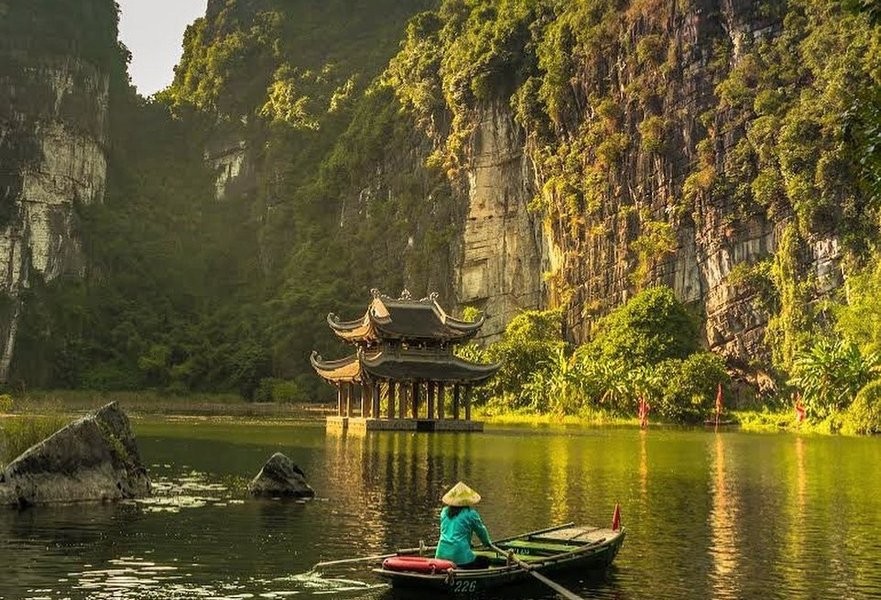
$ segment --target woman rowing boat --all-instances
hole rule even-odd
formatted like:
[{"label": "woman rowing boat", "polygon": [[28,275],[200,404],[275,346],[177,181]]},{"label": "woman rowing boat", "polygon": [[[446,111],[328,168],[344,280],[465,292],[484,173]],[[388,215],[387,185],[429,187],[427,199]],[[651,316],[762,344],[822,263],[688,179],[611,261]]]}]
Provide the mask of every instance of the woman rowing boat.
[{"label": "woman rowing boat", "polygon": [[440,537],[437,545],[435,557],[453,562],[458,569],[483,569],[489,567],[490,561],[486,556],[476,556],[471,547],[472,534],[476,534],[480,541],[487,546],[491,545],[490,536],[477,510],[473,508],[481,499],[480,495],[464,483],[460,481],[445,494],[442,499],[444,506],[440,514]]}]

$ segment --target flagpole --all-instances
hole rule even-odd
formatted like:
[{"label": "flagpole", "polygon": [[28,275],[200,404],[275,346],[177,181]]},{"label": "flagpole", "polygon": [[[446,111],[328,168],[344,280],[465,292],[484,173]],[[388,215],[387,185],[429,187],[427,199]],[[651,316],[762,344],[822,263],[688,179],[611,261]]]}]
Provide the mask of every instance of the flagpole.
[{"label": "flagpole", "polygon": [[715,425],[714,432],[718,432],[719,421],[722,405],[722,387],[720,381],[717,388],[716,404]]}]

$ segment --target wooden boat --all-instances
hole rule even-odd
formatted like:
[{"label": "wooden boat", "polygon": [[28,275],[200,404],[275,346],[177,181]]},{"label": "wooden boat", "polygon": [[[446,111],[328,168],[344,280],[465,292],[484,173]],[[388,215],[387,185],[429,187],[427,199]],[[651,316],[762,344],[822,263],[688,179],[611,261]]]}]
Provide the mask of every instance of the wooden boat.
[{"label": "wooden boat", "polygon": [[386,559],[382,567],[373,569],[374,573],[387,580],[395,587],[421,588],[456,594],[466,594],[518,582],[531,577],[529,571],[506,555],[510,552],[523,563],[527,563],[531,569],[544,575],[565,571],[582,571],[606,568],[613,560],[624,542],[625,529],[614,530],[587,526],[578,526],[571,523],[496,541],[495,545],[506,554],[500,554],[494,550],[482,547],[475,549],[475,554],[490,558],[490,568],[470,570],[447,568],[426,557],[419,565],[418,552],[401,551],[395,558],[410,557],[399,560]]}]

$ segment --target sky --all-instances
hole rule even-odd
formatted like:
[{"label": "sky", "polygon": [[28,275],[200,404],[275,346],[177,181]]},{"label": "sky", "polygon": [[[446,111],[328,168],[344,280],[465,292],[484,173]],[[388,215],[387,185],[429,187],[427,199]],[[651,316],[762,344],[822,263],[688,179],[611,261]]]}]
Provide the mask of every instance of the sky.
[{"label": "sky", "polygon": [[186,27],[199,17],[204,16],[206,10],[207,0],[117,0],[121,8],[120,23],[120,38],[133,55],[129,70],[132,81],[141,95],[148,96],[170,85],[173,78],[173,68],[181,58],[183,35]]}]

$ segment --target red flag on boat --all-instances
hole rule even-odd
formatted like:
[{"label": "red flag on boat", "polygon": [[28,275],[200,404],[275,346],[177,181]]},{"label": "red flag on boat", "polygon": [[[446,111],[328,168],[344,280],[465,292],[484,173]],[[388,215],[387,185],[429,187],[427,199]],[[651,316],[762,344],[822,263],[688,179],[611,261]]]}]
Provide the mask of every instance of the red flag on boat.
[{"label": "red flag on boat", "polygon": [[619,503],[616,503],[613,515],[611,529],[614,531],[618,531],[621,526],[621,522],[620,507]]},{"label": "red flag on boat", "polygon": [[799,425],[805,420],[806,416],[806,409],[802,403],[800,394],[797,394],[796,397],[795,406],[796,420]]}]

